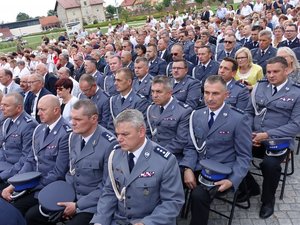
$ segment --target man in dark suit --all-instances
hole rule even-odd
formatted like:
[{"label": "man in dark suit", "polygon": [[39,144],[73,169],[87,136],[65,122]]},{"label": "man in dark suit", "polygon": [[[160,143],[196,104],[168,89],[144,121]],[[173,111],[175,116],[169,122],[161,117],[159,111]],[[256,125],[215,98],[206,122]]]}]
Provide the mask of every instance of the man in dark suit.
[{"label": "man in dark suit", "polygon": [[131,52],[124,50],[123,50],[121,54],[121,59],[123,67],[127,67],[128,68],[134,73],[134,62],[132,61],[132,57]]},{"label": "man in dark suit", "polygon": [[167,63],[171,62],[172,58],[170,54],[170,52],[167,47],[168,47],[168,43],[163,39],[162,38],[158,40],[158,46],[157,44],[158,53],[158,57],[165,60]]},{"label": "man in dark suit", "polygon": [[149,63],[149,69],[148,73],[152,76],[163,75],[165,75],[167,65],[166,61],[158,57],[157,56],[157,48],[155,45],[149,44],[146,51],[146,58],[148,59]]},{"label": "man in dark suit", "polygon": [[30,105],[28,100],[32,98],[33,93],[31,91],[30,93],[30,88],[28,84],[28,79],[30,75],[25,75],[20,78],[20,87],[22,90],[21,94],[23,97],[24,107],[24,111],[30,115],[31,111]]},{"label": "man in dark suit", "polygon": [[290,8],[293,8],[293,6],[287,2],[289,2],[289,0],[283,0],[283,3],[281,7],[282,14],[286,14],[285,15],[287,14],[287,10]]},{"label": "man in dark suit", "polygon": [[106,65],[106,62],[103,56],[103,50],[101,53],[101,50],[97,49],[93,49],[91,52],[91,57],[95,59],[97,62],[97,70],[102,73],[104,72],[104,69]]},{"label": "man in dark suit", "polygon": [[275,56],[276,56],[277,50],[271,46],[272,40],[272,34],[270,31],[266,30],[263,30],[259,32],[259,47],[251,50],[251,52],[253,59],[253,63],[254,63],[261,66],[263,69],[263,73],[266,74],[266,70],[267,60]]},{"label": "man in dark suit", "polygon": [[41,63],[37,65],[36,69],[36,73],[42,77],[43,77],[44,81],[44,87],[50,92],[54,95],[56,95],[57,94],[55,86],[55,84],[58,79],[53,73],[49,73],[45,64]]},{"label": "man in dark suit", "polygon": [[59,56],[59,66],[58,64],[57,69],[62,68],[60,67],[65,67],[69,68],[71,73],[70,73],[73,78],[74,69],[74,65],[73,64],[69,62],[69,55],[65,53],[61,53]]},{"label": "man in dark suit", "polygon": [[75,64],[74,72],[73,76],[74,74],[74,79],[77,81],[79,81],[80,77],[84,74],[85,74],[84,61],[83,56],[80,54],[76,54],[73,59]]},{"label": "man in dark suit", "polygon": [[296,24],[289,23],[285,28],[284,37],[285,35],[286,40],[279,43],[277,47],[288,47],[292,49],[300,46],[300,42],[298,36],[297,38],[298,32],[297,33],[298,28]]},{"label": "man in dark suit", "polygon": [[29,99],[28,100],[28,107],[30,108],[30,112],[29,114],[34,118],[35,118],[38,123],[42,122],[41,121],[40,118],[38,114],[38,108],[37,106],[40,99],[42,97],[45,95],[47,95],[51,94],[44,86],[44,79],[42,76],[35,74],[33,74],[29,76],[28,81],[28,86],[29,84],[31,94]]}]

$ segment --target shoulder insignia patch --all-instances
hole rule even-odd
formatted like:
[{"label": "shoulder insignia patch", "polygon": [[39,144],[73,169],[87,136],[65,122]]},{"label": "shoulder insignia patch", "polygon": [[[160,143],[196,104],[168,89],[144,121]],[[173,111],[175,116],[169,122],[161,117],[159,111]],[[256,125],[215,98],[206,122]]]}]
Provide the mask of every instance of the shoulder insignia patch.
[{"label": "shoulder insignia patch", "polygon": [[235,81],[237,82],[235,84],[243,88],[247,86],[239,81]]},{"label": "shoulder insignia patch", "polygon": [[145,96],[140,94],[141,93],[135,93],[141,98],[145,98]]},{"label": "shoulder insignia patch", "polygon": [[259,82],[268,82],[267,78],[264,78],[258,81]]},{"label": "shoulder insignia patch", "polygon": [[72,129],[69,125],[65,124],[63,126],[66,132],[68,132],[68,133],[72,131]]},{"label": "shoulder insignia patch", "polygon": [[164,158],[167,159],[170,157],[171,153],[161,147],[158,146],[154,148],[154,152],[155,152]]},{"label": "shoulder insignia patch", "polygon": [[110,142],[114,141],[115,139],[115,137],[111,134],[107,132],[102,132],[102,136]]},{"label": "shoulder insignia patch", "polygon": [[300,83],[294,83],[293,86],[295,86],[299,88],[300,88]]},{"label": "shoulder insignia patch", "polygon": [[25,116],[24,119],[27,123],[31,122],[32,120],[32,118]]},{"label": "shoulder insignia patch", "polygon": [[244,114],[244,110],[231,106],[230,108],[242,114]]},{"label": "shoulder insignia patch", "polygon": [[188,108],[189,106],[189,105],[184,103],[180,101],[177,101],[179,105],[180,105],[185,108]]}]

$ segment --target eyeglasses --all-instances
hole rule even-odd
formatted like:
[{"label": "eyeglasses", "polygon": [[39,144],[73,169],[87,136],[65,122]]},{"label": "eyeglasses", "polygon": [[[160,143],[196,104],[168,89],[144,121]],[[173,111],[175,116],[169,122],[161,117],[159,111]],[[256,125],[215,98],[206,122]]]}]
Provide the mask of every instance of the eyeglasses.
[{"label": "eyeglasses", "polygon": [[294,32],[296,32],[296,30],[285,30],[285,32],[289,33]]},{"label": "eyeglasses", "polygon": [[89,89],[83,90],[81,89],[82,92],[85,93],[89,92],[91,90],[92,86],[88,88]]},{"label": "eyeglasses", "polygon": [[29,81],[26,83],[31,84],[32,84],[36,82],[39,82],[41,80],[37,80],[33,81]]},{"label": "eyeglasses", "polygon": [[61,91],[65,88],[63,87],[57,87],[56,90]]},{"label": "eyeglasses", "polygon": [[171,56],[178,56],[178,53],[171,53]]},{"label": "eyeglasses", "polygon": [[236,57],[236,60],[240,60],[247,59],[249,57]]},{"label": "eyeglasses", "polygon": [[234,42],[232,41],[226,41],[225,39],[224,43],[227,43],[232,44]]},{"label": "eyeglasses", "polygon": [[129,47],[127,46],[121,46],[124,48]]}]

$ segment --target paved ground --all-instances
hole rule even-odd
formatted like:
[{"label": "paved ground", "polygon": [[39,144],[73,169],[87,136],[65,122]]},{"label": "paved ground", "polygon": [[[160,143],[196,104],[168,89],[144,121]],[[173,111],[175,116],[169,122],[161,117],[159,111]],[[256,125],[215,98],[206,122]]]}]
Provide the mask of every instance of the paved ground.
[{"label": "paved ground", "polygon": [[[269,218],[265,220],[259,218],[260,201],[260,197],[256,196],[251,198],[251,207],[248,209],[243,209],[236,207],[233,220],[232,225],[299,225],[300,223],[300,159],[300,155],[295,155],[295,171],[293,175],[287,177],[287,181],[284,194],[283,200],[280,200],[279,197],[282,183],[280,181],[276,196],[275,213]],[[226,218],[223,218],[216,214],[211,211],[210,216],[209,225],[226,225],[228,221]],[[229,213],[230,209],[230,205],[217,200],[213,202],[212,207],[221,211]],[[178,222],[179,225],[189,225],[189,220],[180,219]],[[261,183],[262,180],[261,177],[255,176],[255,179]],[[255,170],[254,168],[251,170]]]}]

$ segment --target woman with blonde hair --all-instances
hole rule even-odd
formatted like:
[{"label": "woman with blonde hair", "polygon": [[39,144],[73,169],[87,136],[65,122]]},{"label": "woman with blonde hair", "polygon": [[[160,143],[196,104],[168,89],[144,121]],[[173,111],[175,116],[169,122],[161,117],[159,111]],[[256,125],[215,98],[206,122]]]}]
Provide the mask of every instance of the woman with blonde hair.
[{"label": "woman with blonde hair", "polygon": [[235,77],[236,80],[240,80],[242,83],[246,84],[249,90],[252,90],[253,86],[257,83],[257,81],[263,78],[263,72],[262,67],[258,65],[253,63],[252,56],[250,50],[247,48],[243,47],[237,51],[235,55],[235,59],[237,60],[239,68]]},{"label": "woman with blonde hair", "polygon": [[300,66],[296,56],[292,49],[291,49],[288,47],[280,47],[277,52],[277,56],[281,56],[285,58],[287,60],[288,66],[287,71],[288,69],[289,78],[295,82],[298,83],[300,83]]}]

